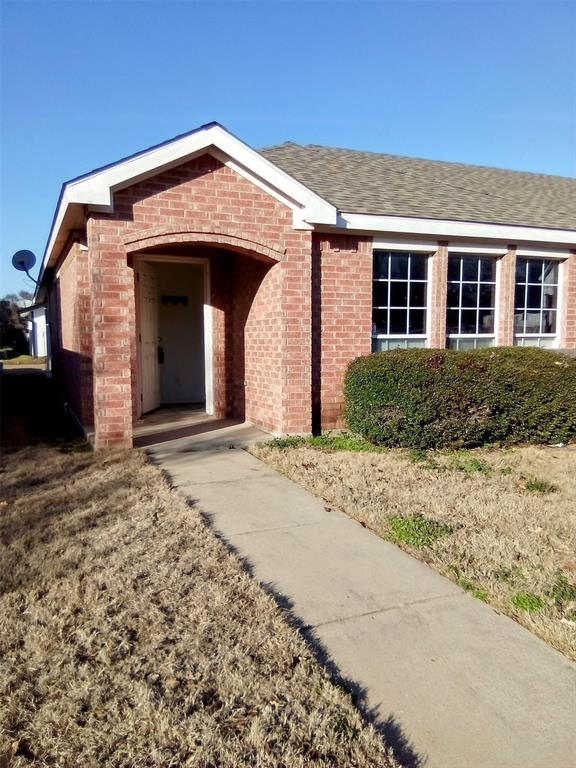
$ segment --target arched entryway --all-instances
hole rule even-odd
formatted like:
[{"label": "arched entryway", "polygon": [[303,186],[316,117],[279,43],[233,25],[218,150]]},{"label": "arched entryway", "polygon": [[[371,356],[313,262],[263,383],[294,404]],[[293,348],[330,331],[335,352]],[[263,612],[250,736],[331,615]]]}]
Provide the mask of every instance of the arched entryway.
[{"label": "arched entryway", "polygon": [[279,263],[266,252],[249,251],[235,243],[217,243],[163,242],[131,253],[129,259],[134,269],[136,313],[133,376],[134,417],[136,422],[144,415],[162,408],[176,410],[185,406],[215,418],[247,419],[263,427],[273,429],[275,416],[280,408],[279,382],[281,366],[280,270],[275,266]]}]

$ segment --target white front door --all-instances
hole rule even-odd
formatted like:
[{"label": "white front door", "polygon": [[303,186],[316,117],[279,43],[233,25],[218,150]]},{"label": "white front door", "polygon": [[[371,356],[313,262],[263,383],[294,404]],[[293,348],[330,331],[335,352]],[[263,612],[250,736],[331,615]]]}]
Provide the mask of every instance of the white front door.
[{"label": "white front door", "polygon": [[161,403],[160,374],[158,356],[159,333],[158,328],[158,293],[156,271],[153,264],[142,262],[138,269],[139,296],[140,344],[140,373],[142,404],[142,414],[159,407]]}]

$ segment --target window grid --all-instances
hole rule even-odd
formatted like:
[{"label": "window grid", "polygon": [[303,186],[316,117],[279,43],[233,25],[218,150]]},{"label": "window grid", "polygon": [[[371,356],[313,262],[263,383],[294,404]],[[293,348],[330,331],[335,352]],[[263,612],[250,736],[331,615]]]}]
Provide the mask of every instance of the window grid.
[{"label": "window grid", "polygon": [[553,260],[523,258],[517,260],[516,275],[514,324],[515,332],[514,344],[518,346],[552,346],[555,342],[557,322],[558,264]]},{"label": "window grid", "polygon": [[[427,257],[422,254],[414,254],[409,252],[375,251],[373,253],[373,347],[375,351],[416,346],[425,346],[426,339],[427,287]],[[419,294],[421,300],[412,301],[415,295]],[[406,269],[406,274],[402,275],[402,263]],[[404,287],[405,299],[403,296],[402,285]],[[384,285],[384,292],[379,288]],[[421,286],[420,290],[413,286]],[[398,296],[403,298],[400,302]],[[415,331],[417,327],[421,332]]]},{"label": "window grid", "polygon": [[[453,265],[457,263],[457,276],[448,278],[447,322],[448,336],[447,347],[455,349],[473,349],[494,345],[495,336],[496,278],[496,259],[486,257],[454,254],[449,256],[449,270],[452,271]],[[457,301],[450,301],[454,292],[450,287],[457,288]],[[469,327],[472,314],[474,318],[472,328]],[[464,300],[465,291],[468,299]],[[489,278],[484,275],[486,271]]]}]

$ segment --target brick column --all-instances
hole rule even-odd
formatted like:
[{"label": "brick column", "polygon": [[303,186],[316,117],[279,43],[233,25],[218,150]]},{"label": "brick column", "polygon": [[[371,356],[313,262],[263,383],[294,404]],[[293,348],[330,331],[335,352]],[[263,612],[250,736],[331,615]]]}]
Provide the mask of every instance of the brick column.
[{"label": "brick column", "polygon": [[447,290],[448,248],[448,242],[438,242],[438,251],[429,258],[430,308],[429,314],[430,322],[428,331],[429,347],[434,348],[446,348],[446,324]]},{"label": "brick column", "polygon": [[500,259],[499,270],[499,280],[497,288],[497,313],[496,346],[512,346],[514,339],[514,313],[516,258],[516,245],[508,245],[507,253]]},{"label": "brick column", "polygon": [[287,251],[285,261],[280,265],[282,269],[282,284],[283,350],[281,371],[282,379],[282,432],[289,433],[310,432],[312,428],[312,370],[311,366],[312,340],[311,270],[312,262],[312,237],[310,232],[295,231],[286,236]]},{"label": "brick column", "polygon": [[576,249],[562,266],[562,275],[560,289],[562,293],[560,299],[561,315],[558,319],[559,323],[559,347],[562,349],[576,349]]},{"label": "brick column", "polygon": [[131,341],[134,325],[133,274],[127,265],[126,254],[120,239],[120,230],[114,221],[93,216],[88,219],[88,242],[92,283],[93,376],[95,448],[132,446]]}]

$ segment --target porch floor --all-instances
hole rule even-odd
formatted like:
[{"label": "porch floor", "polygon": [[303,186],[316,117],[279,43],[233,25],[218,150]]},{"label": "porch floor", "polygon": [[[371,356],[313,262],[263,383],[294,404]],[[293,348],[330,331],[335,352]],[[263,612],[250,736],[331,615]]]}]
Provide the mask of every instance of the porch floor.
[{"label": "porch floor", "polygon": [[268,434],[239,419],[221,418],[206,414],[203,403],[164,405],[140,418],[133,426],[133,447],[155,446],[171,442],[177,450],[184,448],[190,443],[200,450],[208,446],[212,447],[212,442],[219,442],[218,437],[225,441],[234,438],[239,441],[253,442],[258,439],[267,439]]}]

